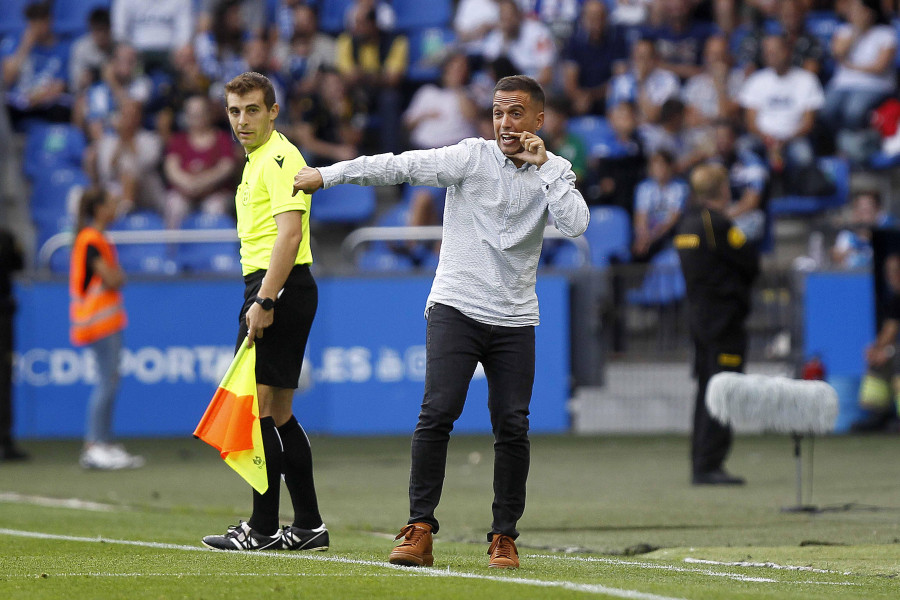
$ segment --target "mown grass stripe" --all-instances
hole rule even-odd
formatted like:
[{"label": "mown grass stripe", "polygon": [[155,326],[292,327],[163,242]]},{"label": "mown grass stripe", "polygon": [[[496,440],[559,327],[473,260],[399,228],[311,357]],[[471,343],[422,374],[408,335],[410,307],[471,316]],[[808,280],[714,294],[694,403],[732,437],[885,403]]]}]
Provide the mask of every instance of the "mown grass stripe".
[{"label": "mown grass stripe", "polygon": [[379,561],[372,561],[314,554],[305,554],[278,552],[266,553],[247,551],[216,551],[197,546],[193,546],[155,542],[73,536],[0,528],[0,535],[4,535],[40,539],[93,543],[104,543],[163,549],[245,555],[282,559],[302,559],[314,561],[357,565],[396,570],[412,576],[443,577],[510,583],[539,587],[564,589],[574,591],[605,595],[630,600],[684,600],[679,598],[610,587],[600,584],[584,584],[565,581],[551,581],[510,576],[496,576],[437,569],[413,569]]}]

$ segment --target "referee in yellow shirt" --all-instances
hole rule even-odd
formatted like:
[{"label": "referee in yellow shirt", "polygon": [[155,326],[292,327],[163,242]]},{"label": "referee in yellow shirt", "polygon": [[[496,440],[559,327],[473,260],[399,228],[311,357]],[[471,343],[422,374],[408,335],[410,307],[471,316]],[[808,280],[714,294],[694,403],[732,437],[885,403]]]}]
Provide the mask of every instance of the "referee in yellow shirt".
[{"label": "referee in yellow shirt", "polygon": [[[312,260],[309,235],[310,195],[293,193],[293,175],[306,164],[298,149],[273,127],[279,111],[271,81],[261,74],[250,72],[237,76],[225,86],[226,109],[233,132],[246,153],[246,161],[235,199],[245,290],[240,319],[238,343],[257,344],[256,374],[262,434],[269,484],[265,495],[253,490],[253,508],[250,520],[228,528],[226,534],[203,537],[204,545],[221,550],[328,550],[329,538],[319,512],[313,479],[311,451],[307,436],[292,412],[292,399],[298,382],[308,336],[317,309],[317,286],[309,270]],[[279,530],[279,499],[282,473],[293,503],[294,517],[292,524]]]}]

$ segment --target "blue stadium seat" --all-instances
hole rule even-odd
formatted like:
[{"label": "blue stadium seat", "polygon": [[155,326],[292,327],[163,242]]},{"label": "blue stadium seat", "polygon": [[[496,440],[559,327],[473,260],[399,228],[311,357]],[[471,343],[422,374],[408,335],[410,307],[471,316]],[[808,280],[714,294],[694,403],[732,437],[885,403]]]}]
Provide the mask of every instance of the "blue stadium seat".
[{"label": "blue stadium seat", "polygon": [[82,35],[88,31],[88,17],[95,8],[103,8],[110,9],[112,0],[56,0],[53,4],[53,28],[56,33],[72,38]]},{"label": "blue stadium seat", "polygon": [[396,29],[402,32],[411,32],[430,27],[445,27],[450,25],[453,11],[452,1],[448,0],[393,0],[392,5],[396,14]]},{"label": "blue stadium seat", "polygon": [[[170,258],[170,245],[163,243],[117,244],[117,248],[120,263],[125,272],[149,274],[176,274],[178,267],[177,263]],[[147,211],[138,211],[125,216],[109,226],[109,231],[160,231],[165,229],[162,217],[156,213]]]},{"label": "blue stadium seat", "polygon": [[813,214],[844,205],[849,200],[850,176],[850,169],[849,162],[845,159],[837,157],[822,157],[817,160],[817,165],[834,184],[835,192],[828,196],[788,196],[771,198],[769,202],[769,211],[771,215],[776,217],[780,216]]},{"label": "blue stadium seat", "polygon": [[418,82],[439,81],[441,73],[441,65],[439,61],[444,55],[444,50],[455,42],[455,33],[449,28],[430,27],[410,32],[409,37],[409,68],[407,74],[409,80]]},{"label": "blue stadium seat", "polygon": [[27,134],[23,157],[23,172],[33,181],[38,181],[47,177],[48,173],[60,168],[77,168],[81,166],[83,154],[87,145],[85,137],[81,130],[71,125],[65,124],[36,124],[29,129]]},{"label": "blue stadium seat", "polygon": [[[232,242],[206,242],[184,243],[178,245],[177,261],[181,270],[194,273],[207,273],[240,274],[241,270],[239,241]],[[182,224],[182,230],[203,230],[226,229],[234,230],[236,225],[234,219],[225,215],[216,215],[197,213],[186,218]]]},{"label": "blue stadium seat", "polygon": [[631,257],[630,252],[632,225],[627,211],[619,207],[613,206],[601,206],[592,208],[590,212],[591,218],[588,228],[584,235],[590,245],[591,261],[594,266],[606,266],[613,260],[620,262],[629,262]]},{"label": "blue stadium seat", "polygon": [[648,270],[640,287],[628,290],[626,294],[627,303],[636,305],[656,307],[671,304],[680,300],[685,296],[686,288],[677,253],[674,248],[669,248],[660,252],[650,261]]},{"label": "blue stadium seat", "polygon": [[36,221],[46,222],[67,214],[76,214],[80,191],[90,184],[89,177],[79,168],[69,168],[57,168],[45,174],[34,182],[29,208],[32,219]]},{"label": "blue stadium seat", "polygon": [[0,0],[0,15],[3,15],[0,19],[0,38],[10,35],[17,35],[24,31],[26,24],[24,16],[24,10],[27,5],[31,4],[34,0]]},{"label": "blue stadium seat", "polygon": [[[438,258],[432,251],[430,243],[418,244],[406,253],[395,250],[392,245],[402,248],[405,242],[392,242],[377,241],[368,244],[358,256],[357,261],[358,268],[363,271],[394,272],[410,271],[416,268],[432,268],[436,266]],[[409,219],[409,201],[402,201],[387,211],[378,219],[377,226],[387,227],[406,226]],[[407,186],[410,191],[418,188],[411,186]]]},{"label": "blue stadium seat", "polygon": [[571,117],[567,123],[569,133],[579,138],[590,156],[606,157],[612,155],[615,144],[615,133],[605,118],[596,116]]},{"label": "blue stadium seat", "polygon": [[339,185],[330,188],[317,191],[312,197],[310,219],[314,222],[344,224],[360,224],[370,219],[375,211],[376,200],[374,188],[366,186],[348,185]]},{"label": "blue stadium seat", "polygon": [[834,11],[826,10],[819,10],[808,13],[806,20],[806,27],[807,31],[818,38],[820,43],[827,54],[830,54],[830,48],[831,40],[836,30],[841,23],[840,19]]},{"label": "blue stadium seat", "polygon": [[353,2],[353,0],[321,0],[319,10],[319,25],[320,29],[327,33],[335,35],[341,33],[344,29],[344,16],[347,9]]}]

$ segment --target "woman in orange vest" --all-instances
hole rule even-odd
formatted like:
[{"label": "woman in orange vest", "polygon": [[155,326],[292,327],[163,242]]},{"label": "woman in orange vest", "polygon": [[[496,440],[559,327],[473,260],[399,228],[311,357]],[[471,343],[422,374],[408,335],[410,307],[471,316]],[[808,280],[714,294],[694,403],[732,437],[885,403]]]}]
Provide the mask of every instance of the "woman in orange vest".
[{"label": "woman in orange vest", "polygon": [[115,219],[117,200],[103,189],[95,188],[85,191],[81,199],[78,216],[78,232],[72,248],[70,270],[70,337],[74,346],[87,346],[94,352],[98,381],[90,396],[84,449],[80,458],[82,468],[106,470],[141,467],[144,462],[143,457],[128,454],[121,445],[111,443],[113,410],[119,379],[118,371],[124,330],[127,320],[120,290],[125,280],[114,245],[104,234],[106,227]]}]

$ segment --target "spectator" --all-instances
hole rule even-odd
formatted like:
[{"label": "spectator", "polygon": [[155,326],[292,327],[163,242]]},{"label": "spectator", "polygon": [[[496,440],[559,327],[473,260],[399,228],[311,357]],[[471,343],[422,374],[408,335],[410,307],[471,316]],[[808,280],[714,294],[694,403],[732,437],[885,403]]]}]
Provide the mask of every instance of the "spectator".
[{"label": "spectator", "polygon": [[138,54],[134,48],[125,42],[116,43],[112,61],[104,65],[102,72],[102,79],[86,91],[87,129],[91,140],[95,141],[114,129],[114,121],[122,105],[129,100],[137,101],[143,105],[149,102],[153,93],[153,84],[149,77],[143,74]]},{"label": "spectator", "polygon": [[587,200],[590,205],[613,205],[621,207],[631,213],[633,209],[633,199],[636,186],[644,178],[646,160],[642,142],[637,134],[636,108],[632,103],[625,102],[614,105],[609,114],[609,122],[615,136],[608,147],[597,149],[589,149],[591,168],[587,177],[588,196]]},{"label": "spectator", "polygon": [[370,109],[377,108],[380,125],[379,135],[381,150],[389,152],[399,150],[399,143],[401,97],[399,89],[408,69],[409,57],[408,39],[402,35],[394,35],[384,32],[377,27],[375,10],[356,12],[352,29],[341,34],[337,40],[336,66],[350,88],[354,89],[363,94]]},{"label": "spectator", "polygon": [[237,17],[248,37],[269,38],[269,26],[274,23],[274,15],[270,14],[267,0],[200,0],[194,3],[199,5],[199,11],[196,30],[200,33],[208,32],[214,27],[217,17],[223,10],[231,10],[232,5],[237,11]]},{"label": "spectator", "polygon": [[27,5],[24,10],[26,26],[20,37],[9,36],[0,42],[3,83],[6,90],[6,103],[12,123],[20,130],[24,125],[23,120],[33,119],[64,123],[69,120],[71,112],[71,97],[67,92],[69,48],[55,36],[51,28],[51,11],[49,3],[41,2]]},{"label": "spectator", "polygon": [[897,429],[897,416],[900,411],[900,377],[900,356],[896,348],[900,331],[900,254],[892,253],[885,257],[883,268],[885,286],[887,294],[882,303],[884,313],[876,338],[865,350],[866,373],[862,381],[859,392],[859,405],[870,413],[864,418],[851,425],[851,430],[858,432],[871,432]]},{"label": "spectator", "polygon": [[558,44],[562,45],[571,37],[581,9],[585,0],[528,0],[527,4],[532,5],[533,16],[547,25]]},{"label": "spectator", "polygon": [[374,11],[378,29],[385,32],[393,32],[396,22],[396,14],[389,1],[383,0],[354,0],[347,8],[344,15],[344,23],[345,29],[351,29],[355,20],[357,13],[362,14],[370,11]]},{"label": "spectator", "polygon": [[832,131],[863,129],[867,125],[868,112],[896,90],[896,78],[894,64],[897,46],[897,36],[878,0],[850,0],[848,22],[838,28],[832,41],[832,53],[837,63],[836,71],[829,85],[821,115],[823,123]]},{"label": "spectator", "polygon": [[[176,127],[176,116],[183,114],[185,101],[193,95],[208,95],[210,91],[211,81],[201,69],[196,59],[196,55],[193,46],[187,45],[174,52],[172,59],[173,74],[168,84],[159,90],[161,109],[157,119],[157,130],[163,141],[167,141]],[[218,110],[214,115],[219,114]]]},{"label": "spectator", "polygon": [[190,43],[193,32],[193,12],[192,3],[181,0],[113,0],[111,14],[112,27],[114,39],[119,42],[127,42],[136,48],[141,55],[142,62],[151,70],[158,68],[168,72],[171,53]]},{"label": "spectator", "polygon": [[704,145],[709,145],[705,139],[703,130],[690,130],[685,127],[685,107],[683,102],[677,98],[671,98],[664,102],[660,110],[659,122],[655,124],[644,124],[639,127],[639,132],[648,155],[663,149],[674,156],[676,173],[686,173],[694,166],[708,157],[709,153],[704,151]]},{"label": "spectator", "polygon": [[459,0],[453,22],[453,27],[458,40],[466,52],[471,55],[482,55],[484,38],[494,29],[499,19],[499,6],[495,0]]},{"label": "spectator", "polygon": [[635,231],[631,254],[635,260],[642,262],[648,261],[660,251],[671,245],[674,229],[687,204],[689,189],[687,183],[682,179],[675,176],[675,157],[667,151],[661,150],[650,155],[648,172],[650,177],[639,184],[635,191],[633,226]]},{"label": "spectator", "polygon": [[232,211],[233,194],[230,183],[237,164],[237,159],[231,139],[224,131],[214,128],[212,124],[213,109],[207,96],[191,96],[186,102],[184,111],[185,131],[175,134],[170,141],[166,150],[163,167],[170,188],[166,196],[165,215],[166,223],[169,228],[178,228],[186,215],[197,210],[212,214],[226,214]]},{"label": "spectator", "polygon": [[475,119],[477,108],[466,87],[469,79],[468,60],[464,54],[453,54],[448,57],[442,67],[441,85],[426,84],[418,89],[412,99],[409,107],[403,115],[404,124],[409,131],[411,146],[417,149],[432,148],[453,145],[464,139],[475,135]]},{"label": "spectator", "polygon": [[251,37],[242,20],[240,0],[230,0],[223,2],[219,2],[207,16],[208,26],[201,30],[195,38],[194,44],[197,60],[204,74],[212,80],[221,81],[228,81],[227,73],[242,73],[244,42]]},{"label": "spectator", "polygon": [[[826,54],[818,37],[806,30],[807,4],[802,0],[781,0],[776,6],[779,26],[791,49],[791,64],[795,67],[803,68],[817,75],[821,73],[822,62]],[[763,67],[762,42],[767,33],[764,23],[760,22],[759,26],[742,40],[736,54],[738,66],[756,69]]]},{"label": "spectator", "polygon": [[633,45],[629,70],[625,73],[615,76],[609,84],[607,103],[608,108],[623,102],[633,102],[638,110],[638,120],[640,124],[658,122],[661,107],[665,101],[680,94],[680,82],[675,74],[659,67],[655,44],[650,40],[639,40]]},{"label": "spectator", "polygon": [[292,99],[291,107],[293,127],[293,136],[297,139],[307,163],[313,166],[324,166],[337,161],[348,160],[357,157],[360,153],[366,119],[366,109],[347,92],[346,84],[337,72],[327,70],[322,73],[318,89],[312,95]]},{"label": "spectator", "polygon": [[301,2],[294,7],[292,13],[293,25],[291,37],[281,43],[276,51],[276,62],[282,65],[282,72],[291,94],[306,95],[312,93],[317,81],[316,76],[322,68],[332,68],[335,63],[335,43],[332,37],[318,31],[318,19],[316,9],[311,5]]},{"label": "spectator", "polygon": [[565,92],[572,102],[574,114],[584,114],[588,113],[601,114],[605,113],[605,100],[607,93],[607,86],[618,63],[627,61],[628,48],[624,33],[621,29],[608,23],[608,10],[603,0],[586,0],[583,5],[578,30],[566,44],[562,54],[563,84]]},{"label": "spectator", "polygon": [[759,243],[765,235],[766,217],[762,208],[768,192],[768,171],[764,162],[759,156],[747,149],[738,149],[737,144],[738,130],[732,121],[719,121],[715,127],[715,138],[716,152],[712,160],[723,165],[727,169],[731,196],[731,202],[725,213],[743,233],[749,241]]},{"label": "spectator", "polygon": [[785,183],[793,193],[801,193],[802,183],[799,178],[806,176],[814,161],[814,153],[809,136],[814,126],[816,112],[823,106],[824,98],[821,86],[815,75],[803,69],[790,65],[790,49],[785,37],[778,35],[768,35],[763,42],[763,53],[767,67],[749,77],[740,94],[740,101],[745,110],[746,127],[761,146],[772,169],[777,173],[786,172]]},{"label": "spectator", "polygon": [[744,82],[744,73],[740,68],[733,68],[727,40],[722,36],[713,36],[707,39],[704,51],[704,71],[688,79],[681,94],[686,108],[686,126],[694,129],[709,126],[718,119],[736,119],[740,108],[737,97]]},{"label": "spectator", "polygon": [[582,189],[587,166],[587,156],[586,149],[581,139],[568,131],[568,120],[570,116],[569,104],[565,98],[550,97],[545,104],[544,113],[544,123],[539,135],[545,140],[547,149],[570,162],[572,170],[576,176],[576,187]]},{"label": "spectator", "polygon": [[851,215],[847,228],[841,230],[838,234],[831,252],[832,267],[843,269],[855,269],[870,268],[873,260],[872,237],[872,229],[890,226],[892,220],[888,214],[882,210],[880,193],[873,190],[855,192],[851,201]]},{"label": "spectator", "polygon": [[158,135],[140,128],[142,109],[139,101],[128,99],[121,106],[117,117],[116,132],[105,134],[100,140],[87,168],[94,180],[118,199],[119,209],[123,214],[138,209],[163,212],[162,200],[166,196],[158,170],[162,153],[162,144]]},{"label": "spectator", "polygon": [[97,8],[92,10],[88,18],[88,32],[75,40],[70,53],[69,80],[72,91],[76,93],[80,93],[91,85],[100,81],[104,64],[111,62],[114,50],[109,11],[105,8]]},{"label": "spectator", "polygon": [[553,82],[553,72],[556,56],[555,43],[549,30],[543,23],[525,17],[515,0],[497,0],[499,7],[499,16],[498,27],[485,36],[482,55],[487,60],[493,60],[501,56],[509,58],[516,67],[519,73],[528,75],[547,87]]},{"label": "spectator", "polygon": [[645,32],[644,37],[652,39],[655,43],[661,67],[674,73],[682,79],[686,79],[701,72],[702,55],[707,38],[714,34],[714,28],[710,23],[692,19],[692,6],[690,0],[660,0],[659,6],[661,25],[654,28],[648,28]]}]

